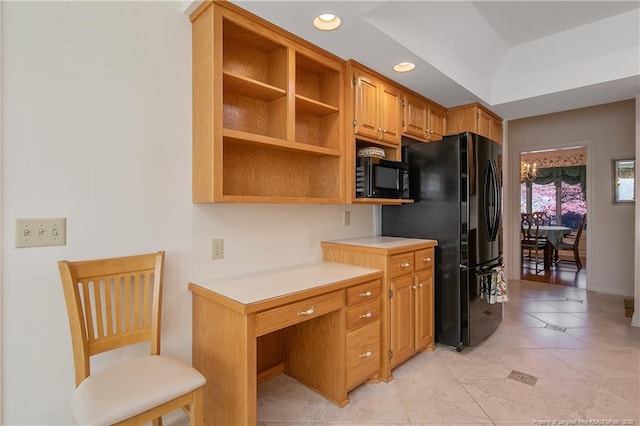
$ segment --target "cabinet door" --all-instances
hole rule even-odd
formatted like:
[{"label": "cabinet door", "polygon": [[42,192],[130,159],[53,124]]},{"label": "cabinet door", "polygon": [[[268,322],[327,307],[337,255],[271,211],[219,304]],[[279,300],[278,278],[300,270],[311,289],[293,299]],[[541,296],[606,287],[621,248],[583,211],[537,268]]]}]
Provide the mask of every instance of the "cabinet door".
[{"label": "cabinet door", "polygon": [[391,361],[391,367],[394,367],[413,355],[414,351],[414,300],[413,275],[407,274],[391,280],[391,288],[393,295],[390,301],[391,321],[390,327],[391,333],[391,344],[390,348],[393,354]]},{"label": "cabinet door", "polygon": [[428,127],[429,132],[428,139],[432,141],[437,141],[442,140],[443,136],[445,133],[445,121],[446,111],[434,105],[430,105],[428,110],[429,112],[428,116],[429,120]]},{"label": "cabinet door", "polygon": [[433,270],[432,269],[415,274],[415,350],[417,351],[432,346],[434,337],[433,298]]},{"label": "cabinet door", "polygon": [[427,114],[428,108],[426,102],[412,95],[404,94],[403,97],[403,133],[408,136],[417,138],[421,140],[425,139],[427,128],[428,130]]},{"label": "cabinet door", "polygon": [[379,82],[367,74],[361,73],[356,73],[355,96],[355,118],[356,122],[354,131],[357,134],[377,139],[379,138],[379,125],[380,105],[379,103],[381,86]]},{"label": "cabinet door", "polygon": [[491,134],[493,118],[485,112],[478,108],[477,118],[478,122],[477,126],[478,130],[477,133],[488,138],[491,138]]},{"label": "cabinet door", "polygon": [[399,90],[392,86],[384,85],[381,92],[380,109],[380,126],[382,134],[382,140],[396,144],[400,144],[401,138],[401,95]]},{"label": "cabinet door", "polygon": [[501,122],[497,120],[493,119],[495,120],[492,120],[492,124],[491,139],[499,144],[502,144],[503,134],[502,136],[503,131],[503,127]]}]

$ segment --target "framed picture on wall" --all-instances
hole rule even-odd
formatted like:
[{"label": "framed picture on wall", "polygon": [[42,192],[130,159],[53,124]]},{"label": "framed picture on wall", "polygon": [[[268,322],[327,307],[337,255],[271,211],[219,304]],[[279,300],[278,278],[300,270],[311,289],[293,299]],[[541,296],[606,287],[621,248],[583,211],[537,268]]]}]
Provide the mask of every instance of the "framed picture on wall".
[{"label": "framed picture on wall", "polygon": [[635,159],[620,159],[618,160],[612,160],[613,168],[613,203],[634,203],[635,201],[634,195],[635,191]]}]

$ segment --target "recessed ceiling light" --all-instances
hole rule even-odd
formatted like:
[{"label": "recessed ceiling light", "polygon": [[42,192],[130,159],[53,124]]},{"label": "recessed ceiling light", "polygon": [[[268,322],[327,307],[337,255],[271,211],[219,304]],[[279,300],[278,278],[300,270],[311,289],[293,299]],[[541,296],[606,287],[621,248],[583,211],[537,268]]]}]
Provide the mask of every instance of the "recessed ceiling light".
[{"label": "recessed ceiling light", "polygon": [[399,72],[408,72],[413,70],[416,66],[414,63],[410,62],[402,62],[393,66],[394,71]]},{"label": "recessed ceiling light", "polygon": [[337,28],[341,25],[341,19],[337,15],[330,13],[324,13],[315,17],[313,21],[314,26],[318,29],[324,31],[328,31],[333,30]]}]

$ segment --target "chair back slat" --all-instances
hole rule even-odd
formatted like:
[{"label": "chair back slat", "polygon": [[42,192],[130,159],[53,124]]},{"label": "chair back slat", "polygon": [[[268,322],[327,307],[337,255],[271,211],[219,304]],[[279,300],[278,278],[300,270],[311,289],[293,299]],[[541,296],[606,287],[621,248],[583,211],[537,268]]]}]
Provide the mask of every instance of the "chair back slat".
[{"label": "chair back slat", "polygon": [[578,244],[580,240],[586,220],[586,212],[582,217],[579,223],[576,233],[576,244]]},{"label": "chair back slat", "polygon": [[92,344],[100,340],[124,334],[136,335],[140,336],[142,332],[149,331],[151,324],[151,306],[153,287],[153,269],[152,270],[138,271],[134,274],[119,274],[115,276],[88,277],[79,283],[83,288],[82,297],[88,342]]},{"label": "chair back slat", "polygon": [[89,356],[127,345],[147,341],[151,343],[150,354],[158,354],[160,349],[159,336],[160,312],[161,314],[160,299],[164,258],[164,251],[153,254],[91,261],[72,262],[62,261],[58,263],[63,284],[74,345],[74,357],[76,365],[76,381],[82,380],[89,375]]}]

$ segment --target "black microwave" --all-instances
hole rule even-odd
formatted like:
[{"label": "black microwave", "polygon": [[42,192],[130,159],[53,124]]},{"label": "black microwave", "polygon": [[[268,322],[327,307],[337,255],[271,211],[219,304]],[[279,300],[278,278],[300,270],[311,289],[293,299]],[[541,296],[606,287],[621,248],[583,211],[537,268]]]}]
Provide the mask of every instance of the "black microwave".
[{"label": "black microwave", "polygon": [[386,160],[374,157],[358,157],[356,160],[356,198],[389,198],[394,199],[409,198],[409,171],[408,164],[400,162]]}]

